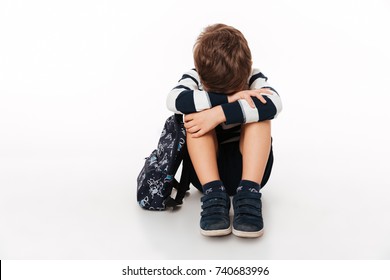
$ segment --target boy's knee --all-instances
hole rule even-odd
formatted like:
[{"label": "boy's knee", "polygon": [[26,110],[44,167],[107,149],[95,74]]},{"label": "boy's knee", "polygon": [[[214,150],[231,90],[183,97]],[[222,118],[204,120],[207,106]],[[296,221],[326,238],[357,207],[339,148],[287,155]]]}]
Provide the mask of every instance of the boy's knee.
[{"label": "boy's knee", "polygon": [[265,121],[249,123],[245,124],[243,124],[243,128],[246,129],[261,127],[269,127],[271,124],[271,120],[265,120]]},{"label": "boy's knee", "polygon": [[188,133],[186,134],[186,138],[187,146],[192,146],[197,145],[204,146],[205,142],[211,141],[214,144],[215,150],[218,150],[218,143],[216,133],[216,132],[214,129],[199,137],[193,138],[190,133]]},{"label": "boy's knee", "polygon": [[186,139],[188,140],[199,139],[216,138],[216,133],[215,129],[213,129],[208,132],[198,137],[192,137],[192,134],[188,132],[186,132]]},{"label": "boy's knee", "polygon": [[255,144],[254,143],[253,141],[247,142],[248,141],[243,141],[245,137],[245,135],[250,135],[249,138],[254,139],[259,139],[262,143],[261,139],[269,138],[270,140],[271,136],[271,122],[270,120],[266,120],[264,121],[251,123],[243,124],[242,127],[241,135],[240,140],[240,151],[242,154],[244,142],[246,142],[251,145]]},{"label": "boy's knee", "polygon": [[192,137],[190,133],[186,133],[186,145],[191,149],[205,149],[203,148],[208,147],[212,146],[217,154],[218,150],[218,144],[217,135],[215,130],[212,130],[201,136],[196,138]]},{"label": "boy's knee", "polygon": [[244,124],[242,126],[241,138],[245,137],[246,134],[251,134],[249,135],[253,136],[257,134],[264,135],[264,133],[269,134],[270,134],[271,128],[271,122],[270,120],[266,120],[266,121],[257,122]]}]

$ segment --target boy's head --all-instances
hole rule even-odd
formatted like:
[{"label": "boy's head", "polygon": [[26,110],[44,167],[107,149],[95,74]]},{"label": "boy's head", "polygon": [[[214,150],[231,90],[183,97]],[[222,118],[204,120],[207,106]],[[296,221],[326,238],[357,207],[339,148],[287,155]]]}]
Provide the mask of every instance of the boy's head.
[{"label": "boy's head", "polygon": [[195,65],[203,85],[206,90],[216,92],[231,93],[245,89],[249,77],[251,72],[252,62],[251,53],[247,41],[241,32],[233,27],[222,24],[217,24],[206,27],[199,36],[194,46],[194,59]]}]

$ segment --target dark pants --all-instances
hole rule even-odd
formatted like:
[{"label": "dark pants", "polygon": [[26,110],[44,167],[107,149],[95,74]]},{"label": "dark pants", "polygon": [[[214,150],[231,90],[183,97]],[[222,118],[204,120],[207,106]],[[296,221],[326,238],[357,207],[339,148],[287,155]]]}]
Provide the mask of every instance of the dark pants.
[{"label": "dark pants", "polygon": [[[239,146],[239,141],[235,141],[237,142],[233,142],[219,145],[217,158],[219,174],[222,181],[229,195],[234,195],[241,179],[242,173],[242,157]],[[262,188],[267,182],[270,176],[273,164],[273,156],[272,143],[271,148],[269,156],[260,186]],[[202,186],[197,176],[193,166],[191,166],[191,183],[198,189],[202,192]]]}]

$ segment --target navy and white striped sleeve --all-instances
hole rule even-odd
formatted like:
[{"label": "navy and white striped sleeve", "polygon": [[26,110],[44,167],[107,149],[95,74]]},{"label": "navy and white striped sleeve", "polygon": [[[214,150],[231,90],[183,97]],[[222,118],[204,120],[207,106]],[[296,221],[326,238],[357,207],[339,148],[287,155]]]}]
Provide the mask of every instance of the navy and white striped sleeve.
[{"label": "navy and white striped sleeve", "polygon": [[256,89],[267,88],[271,90],[272,94],[263,94],[263,96],[267,102],[266,104],[260,103],[262,102],[255,97],[252,98],[255,104],[255,108],[250,107],[247,101],[243,99],[241,99],[235,102],[226,104],[222,104],[222,108],[225,114],[226,120],[226,124],[242,123],[246,123],[257,122],[276,118],[278,114],[282,111],[282,103],[279,95],[275,89],[268,84],[267,77],[262,74],[258,69],[253,69],[252,74],[248,82],[250,89]]},{"label": "navy and white striped sleeve", "polygon": [[228,102],[227,96],[223,94],[208,92],[201,90],[200,79],[198,74],[194,68],[184,74],[179,81],[177,86],[170,91],[167,98],[167,108],[175,113],[187,114],[202,111]]}]

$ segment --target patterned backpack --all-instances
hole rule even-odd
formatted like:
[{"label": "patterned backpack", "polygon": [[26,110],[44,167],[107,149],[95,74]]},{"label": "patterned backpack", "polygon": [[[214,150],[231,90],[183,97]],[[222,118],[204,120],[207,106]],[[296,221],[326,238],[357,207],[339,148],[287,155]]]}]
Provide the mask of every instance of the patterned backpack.
[{"label": "patterned backpack", "polygon": [[[142,208],[150,210],[165,210],[169,207],[175,207],[182,204],[182,201],[190,184],[190,171],[192,165],[185,145],[186,137],[186,133],[183,122],[183,115],[175,114],[168,118],[165,123],[164,127],[159,140],[157,149],[153,150],[149,157],[145,158],[145,163],[137,178],[137,201]],[[183,163],[181,178],[179,183],[174,177],[182,161]],[[174,200],[171,196],[173,188],[177,189],[177,194]]]}]

